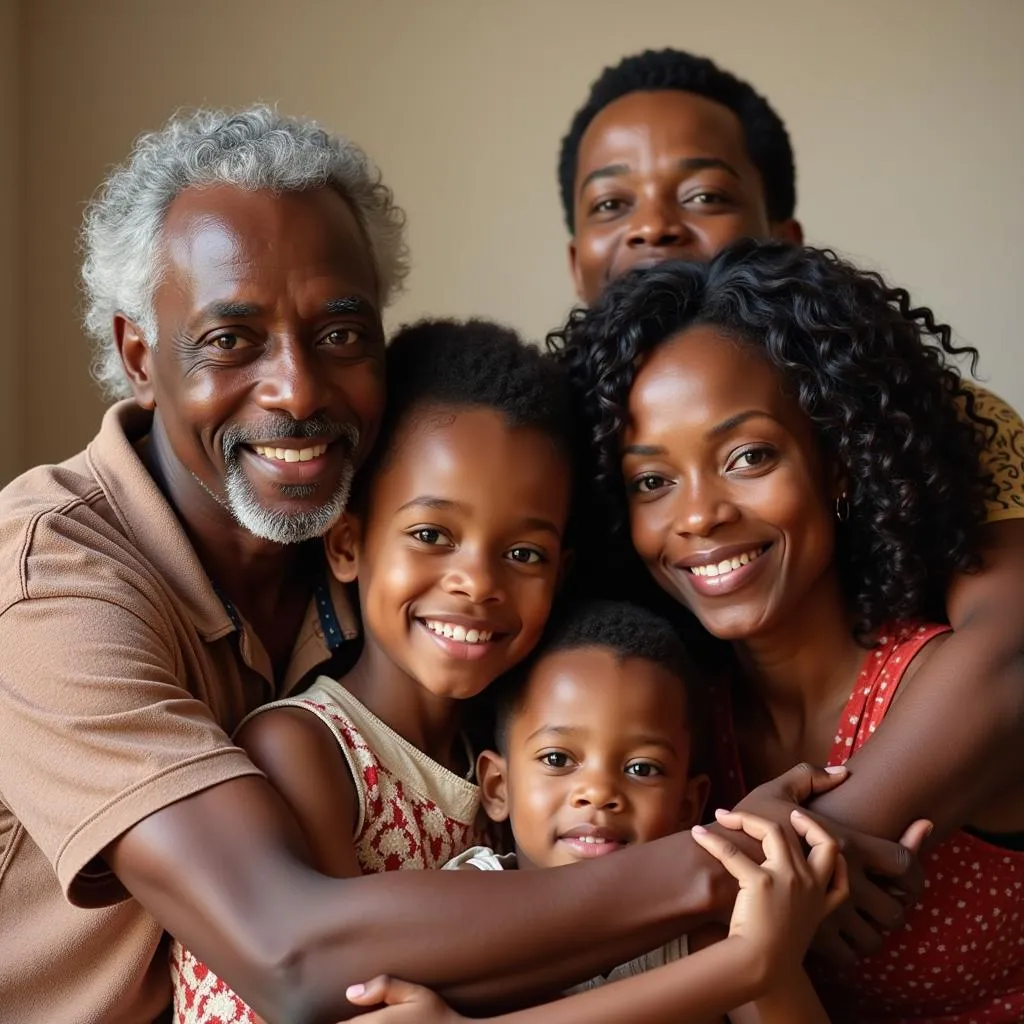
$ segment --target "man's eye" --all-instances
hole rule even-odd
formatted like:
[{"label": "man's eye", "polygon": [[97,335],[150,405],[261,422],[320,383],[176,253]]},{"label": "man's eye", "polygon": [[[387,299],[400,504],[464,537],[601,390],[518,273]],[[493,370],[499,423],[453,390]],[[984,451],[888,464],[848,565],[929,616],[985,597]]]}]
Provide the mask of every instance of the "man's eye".
[{"label": "man's eye", "polygon": [[354,344],[360,340],[360,334],[353,329],[345,328],[338,328],[327,333],[322,339],[322,343],[328,345],[338,347],[348,346]]},{"label": "man's eye", "polygon": [[624,204],[623,200],[616,198],[607,198],[598,201],[592,206],[592,213],[605,213],[603,212],[613,213],[618,211],[622,208]]},{"label": "man's eye", "polygon": [[213,347],[221,351],[228,352],[243,346],[243,340],[236,334],[228,333],[223,333],[215,336],[209,340],[208,344]]},{"label": "man's eye", "polygon": [[562,752],[552,751],[541,756],[540,761],[546,766],[559,769],[567,767],[569,762],[568,755]]}]

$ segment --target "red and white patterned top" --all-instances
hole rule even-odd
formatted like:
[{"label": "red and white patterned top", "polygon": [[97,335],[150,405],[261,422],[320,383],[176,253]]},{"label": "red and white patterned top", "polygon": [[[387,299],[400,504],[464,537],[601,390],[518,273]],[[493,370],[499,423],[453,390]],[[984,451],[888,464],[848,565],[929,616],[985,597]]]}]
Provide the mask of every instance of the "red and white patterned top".
[{"label": "red and white patterned top", "polygon": [[[880,952],[847,970],[811,968],[812,978],[833,1021],[856,1024],[1019,1024],[1024,1021],[1024,853],[997,847],[960,830],[922,857],[926,876],[923,898],[909,913],[903,930],[890,936]],[[878,647],[869,652],[837,728],[828,764],[841,765],[868,741],[887,713],[908,664],[927,642],[948,629],[943,626],[918,626],[897,636],[883,637]],[[718,718],[716,732],[726,774],[742,780],[732,723]]]},{"label": "red and white patterned top", "polygon": [[[486,842],[486,829],[479,812],[479,787],[445,769],[405,740],[363,706],[336,680],[320,677],[302,697],[279,701],[259,709],[254,715],[282,707],[300,707],[317,716],[332,731],[347,762],[358,796],[358,818],[353,835],[357,857],[364,874],[413,869],[438,869],[463,850]],[[257,1024],[258,1016],[219,978],[176,941],[171,944],[170,963],[174,997],[173,1024]]]}]

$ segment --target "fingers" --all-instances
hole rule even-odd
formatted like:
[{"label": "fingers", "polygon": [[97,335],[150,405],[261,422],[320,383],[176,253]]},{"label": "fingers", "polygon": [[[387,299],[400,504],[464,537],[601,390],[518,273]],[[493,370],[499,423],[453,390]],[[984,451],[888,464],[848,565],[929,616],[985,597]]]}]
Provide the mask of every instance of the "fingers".
[{"label": "fingers", "polygon": [[912,850],[902,845],[860,833],[856,837],[856,842],[847,844],[855,849],[866,873],[876,876],[881,876],[892,883],[904,896],[904,901],[909,905],[916,903],[923,889],[924,874],[918,859]]},{"label": "fingers", "polygon": [[725,869],[744,887],[756,884],[760,881],[761,868],[727,839],[698,825],[691,828],[691,835],[694,841],[722,864]]},{"label": "fingers", "polygon": [[761,842],[764,852],[767,866],[779,867],[794,864],[796,860],[803,860],[802,852],[796,843],[790,844],[787,840],[786,830],[776,823],[767,819],[744,812],[716,810],[716,819],[723,827],[739,830]]},{"label": "fingers", "polygon": [[346,991],[346,997],[351,1003],[361,1006],[371,1006],[380,1004],[395,1005],[426,997],[433,998],[433,993],[419,986],[385,975],[379,975],[367,983],[352,985]]},{"label": "fingers", "polygon": [[855,967],[858,961],[858,957],[849,943],[840,933],[837,926],[837,916],[833,915],[824,920],[818,930],[811,948],[816,957],[837,968],[850,968]]},{"label": "fingers", "polygon": [[850,894],[849,871],[845,858],[841,854],[837,854],[830,887],[826,893],[823,917],[827,917],[836,911],[848,900]]},{"label": "fingers", "polygon": [[862,918],[875,924],[880,929],[890,932],[899,929],[904,921],[907,907],[900,895],[891,893],[858,870],[852,873],[850,882],[852,903]]},{"label": "fingers", "polygon": [[909,850],[916,855],[920,853],[924,843],[934,830],[934,824],[926,819],[918,819],[911,824],[903,834],[899,841],[900,845]]},{"label": "fingers", "polygon": [[823,889],[829,885],[833,877],[839,853],[839,844],[833,835],[819,822],[799,810],[794,810],[791,815],[791,822],[794,829],[811,848],[806,859],[809,870],[816,883]]},{"label": "fingers", "polygon": [[829,791],[837,787],[847,778],[849,773],[846,766],[830,766],[826,768],[815,767],[806,762],[801,762],[773,781],[782,789],[784,796],[799,804],[803,803],[812,797]]}]

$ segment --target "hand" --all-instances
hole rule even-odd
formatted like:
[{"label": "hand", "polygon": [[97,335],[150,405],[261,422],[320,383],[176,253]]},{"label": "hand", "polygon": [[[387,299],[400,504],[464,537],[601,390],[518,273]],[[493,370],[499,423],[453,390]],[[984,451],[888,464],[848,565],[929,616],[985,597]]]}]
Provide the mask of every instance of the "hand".
[{"label": "hand", "polygon": [[[846,861],[849,875],[851,899],[824,926],[814,949],[835,964],[849,965],[861,956],[876,952],[881,947],[885,933],[901,927],[908,907],[916,902],[923,888],[923,874],[916,857],[921,841],[916,838],[927,827],[926,823],[915,823],[904,838],[911,837],[918,844],[907,846],[874,837],[826,818],[811,815],[833,834]],[[824,785],[821,771],[802,763],[781,776],[758,787],[738,804],[735,810],[752,813],[785,826],[795,806],[841,782],[846,776],[828,768],[826,777],[835,780],[831,787]]]},{"label": "hand", "polygon": [[470,1020],[450,1008],[443,1000],[430,989],[381,974],[364,985],[351,985],[346,993],[347,999],[355,1005],[368,1007],[384,1004],[382,1008],[361,1016],[361,1020],[377,1020],[383,1024],[451,1024]]},{"label": "hand", "polygon": [[717,859],[740,885],[729,926],[729,938],[742,940],[751,946],[760,977],[774,985],[801,969],[804,954],[821,920],[836,910],[848,897],[848,876],[836,840],[820,825],[799,809],[791,812],[791,829],[811,847],[807,855],[790,841],[781,825],[743,812],[717,811],[718,821],[724,828],[744,833],[760,842],[765,859],[759,866],[727,838],[698,826],[691,831],[695,842]]},{"label": "hand", "polygon": [[[917,902],[923,887],[923,874],[917,856],[924,842],[933,830],[932,823],[923,819],[916,821],[905,831],[898,845],[878,839],[821,816],[812,816],[835,836],[849,869],[851,899],[823,922],[813,943],[813,952],[831,963],[845,966],[855,963],[858,955],[871,955],[881,948],[886,934],[902,926],[906,910]],[[906,865],[901,874],[890,869],[897,868],[901,862]]]}]

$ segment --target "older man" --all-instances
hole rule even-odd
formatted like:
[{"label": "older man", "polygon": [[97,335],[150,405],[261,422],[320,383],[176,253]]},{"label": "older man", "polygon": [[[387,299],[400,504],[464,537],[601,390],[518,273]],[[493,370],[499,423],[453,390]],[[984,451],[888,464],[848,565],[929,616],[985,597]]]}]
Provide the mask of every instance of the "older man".
[{"label": "older man", "polygon": [[326,573],[318,539],[342,513],[353,474],[374,440],[383,407],[381,309],[405,272],[400,213],[359,150],[315,127],[257,108],[235,115],[203,112],[141,139],[130,162],[114,174],[86,217],[87,326],[99,344],[98,378],[118,397],[88,449],[61,465],[35,468],[0,493],[0,1014],[19,1023],[153,1021],[166,1009],[170,989],[162,937],[166,928],[197,952],[255,1008],[272,1020],[331,1020],[351,1014],[345,987],[385,971],[435,986],[471,1006],[556,989],[644,952],[732,899],[719,871],[684,835],[563,872],[521,872],[498,878],[474,872],[401,872],[369,879],[326,879],[306,866],[304,837],[278,796],[229,737],[241,718],[257,704],[300,688],[314,672],[338,672],[349,659],[358,624],[342,590]]}]

